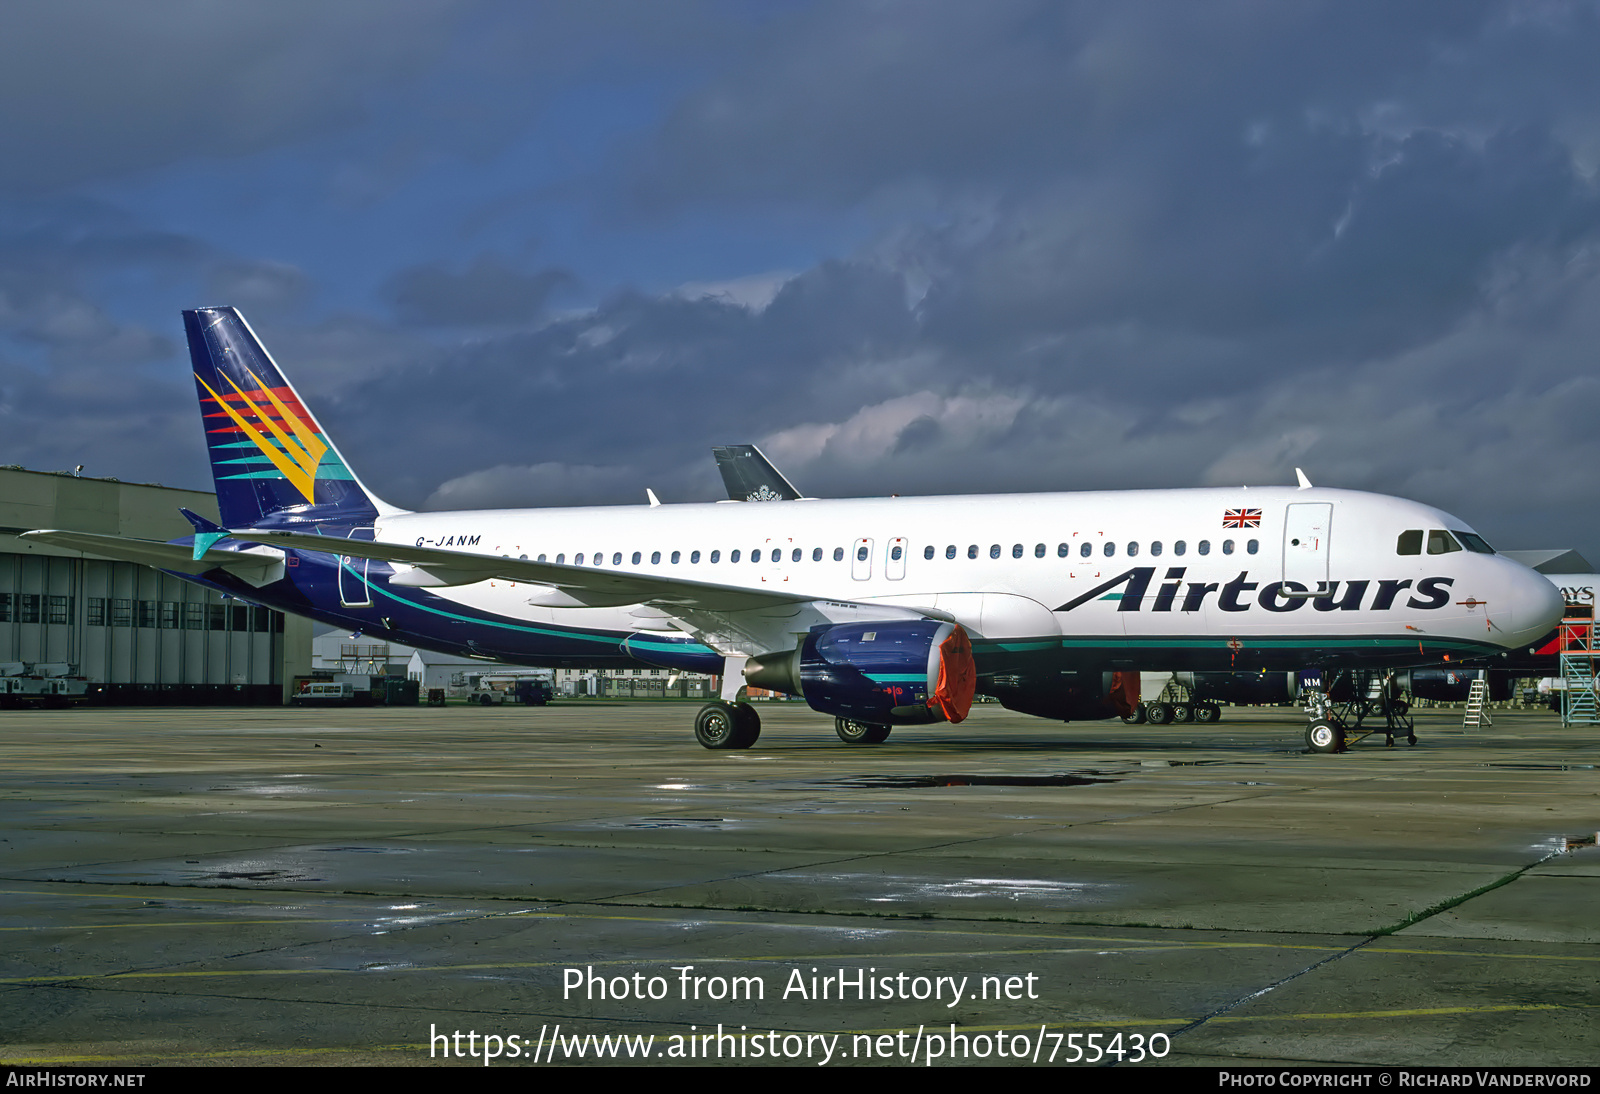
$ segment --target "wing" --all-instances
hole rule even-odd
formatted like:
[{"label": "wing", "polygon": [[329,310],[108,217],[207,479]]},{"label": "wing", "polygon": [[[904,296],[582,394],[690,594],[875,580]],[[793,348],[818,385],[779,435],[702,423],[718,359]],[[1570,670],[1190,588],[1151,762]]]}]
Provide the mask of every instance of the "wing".
[{"label": "wing", "polygon": [[672,615],[674,607],[712,612],[736,612],[781,605],[798,605],[813,602],[814,596],[774,590],[745,588],[592,567],[583,567],[393,543],[353,541],[294,532],[267,530],[242,530],[231,533],[235,539],[285,548],[372,559],[414,567],[412,572],[398,574],[390,583],[415,587],[444,587],[469,584],[494,578],[549,586],[570,596],[572,606],[600,607],[649,602]]}]

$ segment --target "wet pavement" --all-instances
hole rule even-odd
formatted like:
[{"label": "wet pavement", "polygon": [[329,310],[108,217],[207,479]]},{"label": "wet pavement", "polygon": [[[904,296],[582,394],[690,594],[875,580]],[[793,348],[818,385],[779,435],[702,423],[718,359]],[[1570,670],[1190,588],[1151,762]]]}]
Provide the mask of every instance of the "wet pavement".
[{"label": "wet pavement", "polygon": [[762,703],[763,737],[751,752],[709,753],[692,742],[693,704],[573,702],[544,708],[191,709],[6,712],[0,722],[0,1062],[30,1064],[475,1063],[514,1068],[616,1056],[616,1062],[956,1063],[1155,1064],[1590,1064],[1600,1002],[1600,730],[1564,728],[1547,711],[1495,712],[1496,726],[1464,735],[1457,711],[1420,712],[1415,749],[1370,738],[1342,756],[1307,754],[1294,711],[1232,712],[1218,726],[1057,725],[982,706],[961,727],[898,729],[884,746],[843,746],[828,720],[796,704]]}]

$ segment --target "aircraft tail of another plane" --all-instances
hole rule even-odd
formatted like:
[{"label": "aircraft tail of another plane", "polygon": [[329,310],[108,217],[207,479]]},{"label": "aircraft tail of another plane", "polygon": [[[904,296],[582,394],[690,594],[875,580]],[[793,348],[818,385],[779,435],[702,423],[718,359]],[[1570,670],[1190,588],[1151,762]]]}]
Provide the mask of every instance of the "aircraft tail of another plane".
[{"label": "aircraft tail of another plane", "polygon": [[223,528],[302,526],[309,523],[339,528],[369,525],[380,515],[402,511],[384,503],[362,485],[236,309],[220,307],[184,311],[183,315]]},{"label": "aircraft tail of another plane", "polygon": [[731,500],[742,501],[796,500],[802,497],[789,481],[784,477],[755,445],[728,445],[713,447],[712,451]]}]

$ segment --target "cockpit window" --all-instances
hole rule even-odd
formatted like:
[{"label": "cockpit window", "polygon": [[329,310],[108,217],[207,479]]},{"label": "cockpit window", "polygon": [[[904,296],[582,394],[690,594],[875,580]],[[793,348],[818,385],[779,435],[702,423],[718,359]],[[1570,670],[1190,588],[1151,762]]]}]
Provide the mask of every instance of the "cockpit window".
[{"label": "cockpit window", "polygon": [[1408,530],[1401,533],[1398,540],[1397,551],[1398,555],[1421,555],[1423,530]]},{"label": "cockpit window", "polygon": [[1457,531],[1453,534],[1460,540],[1467,550],[1476,553],[1482,553],[1491,554],[1495,553],[1494,549],[1480,536],[1474,533],[1462,531]]},{"label": "cockpit window", "polygon": [[1450,532],[1443,530],[1435,529],[1428,532],[1427,554],[1436,555],[1455,552],[1462,550],[1461,546]]}]

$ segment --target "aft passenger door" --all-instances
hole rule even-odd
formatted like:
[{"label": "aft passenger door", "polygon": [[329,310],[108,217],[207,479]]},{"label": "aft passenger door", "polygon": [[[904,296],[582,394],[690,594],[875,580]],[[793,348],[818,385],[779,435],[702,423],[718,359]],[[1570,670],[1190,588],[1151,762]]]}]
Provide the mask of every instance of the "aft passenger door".
[{"label": "aft passenger door", "polygon": [[[347,555],[339,555],[339,589],[341,605],[345,607],[368,607],[372,603],[368,577],[369,559],[357,558]],[[374,538],[374,529],[370,527],[352,529],[347,538],[352,540],[372,542]]]}]

